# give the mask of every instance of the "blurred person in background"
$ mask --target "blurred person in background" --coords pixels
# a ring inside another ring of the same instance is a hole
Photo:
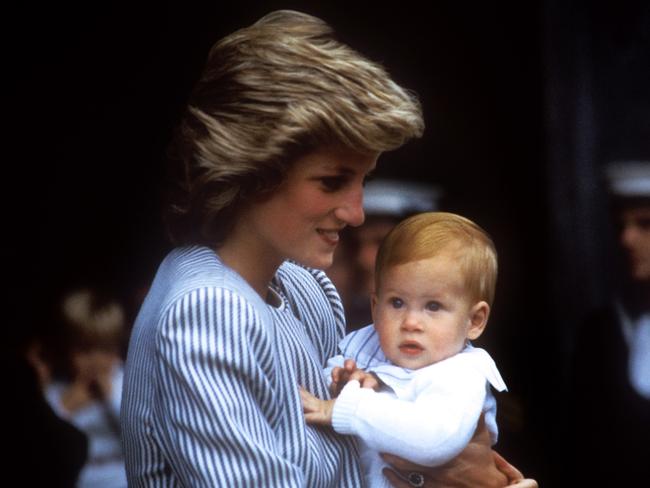
[[[9,447],[4,471],[6,478],[12,480],[12,486],[64,488],[76,488],[80,473],[88,457],[88,438],[82,431],[56,414],[46,400],[43,389],[50,382],[51,368],[46,354],[52,335],[41,309],[31,308],[20,299],[11,303],[15,309],[20,311],[20,319],[12,322],[21,326],[15,330],[15,342],[8,355],[3,355],[2,360],[6,390],[10,395],[4,405],[9,435],[7,443]]]
[[[88,459],[79,476],[78,487],[111,488],[126,487],[127,483],[120,437],[119,417],[122,387],[123,367],[122,349],[125,338],[125,312],[121,304],[93,289],[79,289],[65,295],[56,312],[61,324],[59,347],[62,356],[54,367],[51,381],[44,386],[46,399],[56,413],[85,433],[88,438]]]
[[[370,307],[370,297],[374,289],[374,277],[375,259],[382,240],[395,225],[405,218],[417,213],[438,210],[442,193],[439,187],[429,184],[391,179],[378,179],[367,182],[365,189],[363,207],[366,218],[364,224],[358,227],[347,227],[341,235],[341,241],[335,255],[334,263],[326,272],[336,286],[342,299],[346,315],[346,327],[348,331],[356,330],[372,322]]]
[[[608,164],[605,173],[613,221],[616,229],[617,246],[615,286],[614,295],[610,303],[591,313],[578,333],[574,357],[572,426],[577,475],[581,479],[588,475],[594,486],[626,486],[630,481],[633,485],[647,478],[648,444],[650,440],[650,161],[621,161]]]

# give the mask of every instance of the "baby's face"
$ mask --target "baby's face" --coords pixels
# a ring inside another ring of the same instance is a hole
[[[380,288],[372,301],[373,318],[383,352],[390,361],[399,366],[411,369],[417,369],[427,366],[456,354],[464,347],[472,322],[471,318],[475,307],[468,298],[463,285],[463,278],[458,268],[457,260],[447,252],[431,258],[393,266],[384,270]]]

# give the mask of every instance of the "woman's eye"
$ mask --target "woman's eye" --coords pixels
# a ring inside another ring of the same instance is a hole
[[[329,177],[325,177],[319,178],[322,184],[326,191],[330,192],[334,192],[339,190],[343,188],[347,182],[345,177],[338,176],[333,176]]]
[[[440,310],[440,304],[437,302],[428,302],[426,305],[426,309],[429,311],[436,311]]]
[[[397,298],[391,298],[390,301],[391,306],[396,309],[400,308],[403,306],[403,302],[401,299]]]

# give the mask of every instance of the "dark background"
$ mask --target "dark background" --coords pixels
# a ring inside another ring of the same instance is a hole
[[[585,311],[607,299],[611,286],[610,243],[599,166],[615,158],[650,158],[650,7],[643,1],[587,2],[550,0],[533,2],[395,2],[385,5],[374,2],[214,2],[188,1],[59,3],[4,7],[3,51],[5,135],[3,192],[5,257],[16,317],[8,325],[9,333],[20,336],[29,325],[28,317],[64,288],[77,283],[101,282],[133,307],[168,247],[160,220],[165,148],[177,116],[213,41],[277,8],[295,8],[321,17],[334,27],[342,40],[385,65],[399,83],[417,92],[423,104],[427,128],[424,138],[381,158],[379,175],[435,182],[445,189],[444,208],[473,218],[493,235],[500,254],[500,280],[494,312],[485,342],[497,361],[515,402],[506,405],[499,450],[528,476],[537,478],[543,486],[560,486],[571,455],[564,451],[566,372],[576,328]]]

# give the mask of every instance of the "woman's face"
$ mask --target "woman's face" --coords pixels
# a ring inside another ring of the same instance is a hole
[[[364,222],[363,201],[363,185],[366,177],[375,167],[379,154],[361,154],[341,147],[326,147],[314,151],[296,160],[283,183],[268,199],[254,205],[244,212],[239,221],[256,243],[258,253],[279,265],[284,259],[290,259],[311,267],[323,269],[332,265],[334,252],[339,240],[339,232],[347,225],[358,226]]]

